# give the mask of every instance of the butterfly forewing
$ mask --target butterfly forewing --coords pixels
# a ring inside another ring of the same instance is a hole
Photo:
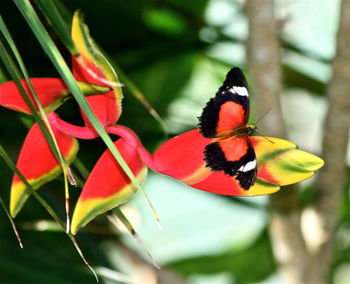
[[[204,137],[211,138],[216,137],[219,132],[227,130],[232,130],[241,125],[246,125],[249,114],[249,99],[246,80],[242,72],[239,68],[232,68],[227,75],[223,84],[219,89],[214,98],[210,99],[199,118],[199,130]]]

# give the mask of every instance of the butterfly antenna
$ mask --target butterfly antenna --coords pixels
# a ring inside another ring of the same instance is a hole
[[[257,125],[259,121],[261,121],[271,109],[272,108],[270,108],[266,110],[254,124]]]
[[[265,136],[261,134],[261,133],[256,130],[255,131],[258,135],[263,137],[264,138],[268,141],[272,143],[272,144],[276,144],[274,142]]]

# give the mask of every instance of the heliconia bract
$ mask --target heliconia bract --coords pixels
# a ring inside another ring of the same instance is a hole
[[[109,87],[113,90],[103,95],[93,96],[88,97],[87,100],[99,120],[104,126],[115,124],[121,114],[121,102],[123,97],[121,87],[121,85],[117,76],[110,64],[95,44],[89,33],[87,26],[83,22],[83,17],[80,11],[74,12],[72,27],[72,38],[76,46],[79,53],[73,56],[72,68],[73,74],[77,80],[100,85],[104,85]],[[91,127],[90,123],[83,112],[82,115],[86,125]]]
[[[158,148],[154,155],[154,162],[157,166],[159,172],[173,177],[195,188],[219,194],[241,196],[252,196],[270,194],[279,190],[280,186],[294,183],[302,181],[314,175],[315,171],[324,165],[323,160],[312,154],[297,149],[295,144],[285,140],[271,137],[250,136],[249,138],[253,145],[257,157],[258,169],[257,178],[254,185],[247,190],[243,189],[238,183],[236,179],[225,174],[221,171],[212,171],[205,166],[204,156],[203,152],[206,145],[212,143],[213,139],[204,138],[197,130],[192,130],[168,140]]]
[[[124,171],[115,159],[110,150],[106,150],[95,165],[85,184],[74,211],[71,228],[71,231],[74,235],[78,230],[92,219],[98,215],[119,206],[130,198],[136,190],[136,188]],[[143,181],[147,173],[147,169],[134,145],[130,145],[125,139],[120,139],[115,142],[116,149],[117,148],[139,183]]]
[[[54,155],[46,139],[37,123],[35,123],[29,131],[26,137],[20,152],[17,163],[17,167],[34,189],[38,188],[49,181],[57,177],[61,172],[60,164]],[[29,195],[29,191],[20,178],[16,175],[14,175],[11,188],[10,205],[10,212],[12,216],[16,216]],[[73,160],[78,150],[78,143],[76,139],[70,136],[64,134],[52,126],[52,129],[60,151],[65,160],[69,163]],[[56,114],[51,114],[47,116],[50,122],[50,117]]]

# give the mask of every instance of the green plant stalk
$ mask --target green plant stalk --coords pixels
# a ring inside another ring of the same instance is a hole
[[[118,228],[118,225],[117,220],[119,219],[123,224],[128,231],[134,238],[138,243],[144,250],[148,257],[151,261],[154,266],[158,269],[160,269],[159,265],[156,263],[153,257],[147,248],[140,236],[136,231],[131,223],[121,210],[121,209],[117,207],[108,213],[107,217],[110,222],[116,227]]]
[[[11,216],[6,208],[6,206],[1,196],[0,197],[0,203],[4,210],[6,215],[8,218],[10,222],[17,239],[20,247],[23,249],[23,245],[22,241],[15,224],[12,217]]]
[[[50,0],[35,0],[36,5],[41,9],[47,20],[54,28],[61,40],[70,52],[72,54],[78,54],[78,52],[70,34],[67,29],[67,26],[53,2]]]
[[[87,168],[80,160],[81,159],[76,158],[73,163],[75,167],[82,177],[86,180],[88,177],[90,173],[89,172]]]

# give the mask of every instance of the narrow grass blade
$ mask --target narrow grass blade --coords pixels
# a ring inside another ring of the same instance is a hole
[[[2,197],[0,195],[0,203],[4,210],[10,222],[17,239],[20,247],[23,249],[23,246],[21,238],[16,227],[12,217],[10,215],[6,207],[6,206],[3,201]]]
[[[141,102],[141,103],[149,112],[159,124],[163,130],[166,138],[168,137],[169,133],[169,132],[166,125],[164,121],[153,107],[147,100],[142,92],[123,72],[119,71],[121,80],[130,91],[135,97],[135,98]]]
[[[57,34],[69,51],[73,54],[77,54],[78,52],[68,29],[67,25],[60,14],[54,3],[50,0],[35,0],[36,5],[40,8],[47,19],[49,24],[51,24]]]
[[[149,252],[141,238],[127,218],[119,208],[115,208],[114,210],[115,214],[111,212],[107,215],[108,220],[116,227],[118,228],[118,220],[120,220],[129,232],[135,239],[144,250],[148,257],[156,268],[160,268],[156,263],[150,252]]]
[[[72,242],[79,254],[82,259],[86,265],[90,270],[93,274],[96,280],[96,282],[99,282],[99,279],[96,273],[92,267],[86,259],[75,238],[70,234],[68,234]]]

